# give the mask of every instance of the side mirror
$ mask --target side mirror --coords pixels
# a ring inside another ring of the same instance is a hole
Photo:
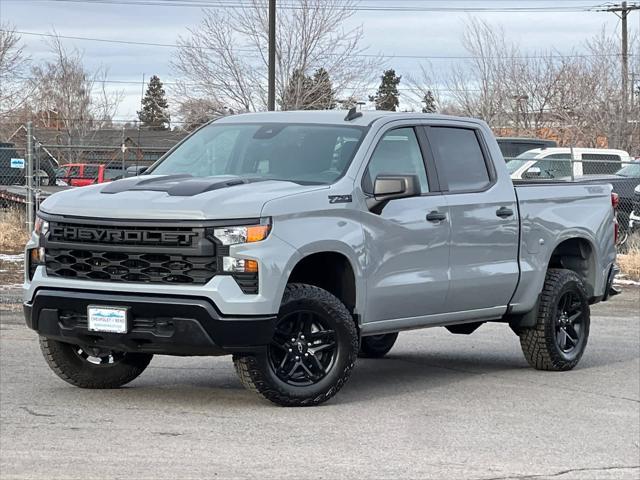
[[[389,200],[418,196],[420,193],[419,181],[416,175],[399,175],[381,174],[376,177],[373,188],[373,198],[367,199],[367,205],[371,211],[377,210],[378,212]]]
[[[523,174],[523,178],[527,179],[527,178],[531,179],[535,178],[539,178],[541,175],[541,169],[538,167],[531,167]]]

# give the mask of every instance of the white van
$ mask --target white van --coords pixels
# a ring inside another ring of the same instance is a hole
[[[627,152],[615,149],[573,148],[573,163],[571,149],[567,147],[533,149],[521,154],[507,163],[507,167],[512,179],[548,179],[574,177],[583,175],[600,174],[613,174],[623,166],[623,162],[629,162],[633,160]]]

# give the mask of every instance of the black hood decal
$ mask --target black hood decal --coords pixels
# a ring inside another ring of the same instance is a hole
[[[148,177],[142,176],[129,179],[124,179],[112,182],[101,189],[101,193],[106,194],[115,194],[130,191],[154,191],[165,192],[171,196],[194,196],[203,193],[224,188],[267,180],[263,178],[244,178],[231,176],[223,177],[195,177],[185,174],[154,177]]]

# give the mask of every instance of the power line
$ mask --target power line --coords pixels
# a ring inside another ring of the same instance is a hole
[[[397,5],[393,6],[365,3],[349,7],[349,10],[356,11],[383,12],[458,12],[462,13],[471,12],[495,13],[510,12],[586,12],[600,6],[596,4],[581,5],[529,6],[477,7],[465,6],[419,6]],[[113,5],[140,6],[185,7],[205,8],[210,7],[223,9],[228,8],[240,8],[252,5],[241,0],[206,0],[201,1],[191,0],[68,0],[21,0],[21,2],[77,3]],[[297,10],[307,8],[297,3],[289,1],[279,5],[278,9]]]
[[[215,50],[214,48],[202,47],[197,47],[188,45],[148,42],[122,40],[62,35],[38,32],[14,31],[15,33],[20,35],[35,36],[73,40],[118,44],[143,46],[173,48]],[[380,54],[370,54],[358,53],[350,56],[361,58],[407,59],[444,60],[459,60],[483,58],[496,58],[498,57],[484,57],[468,55],[407,55],[403,54],[399,55],[395,54],[386,55]],[[540,55],[542,54],[501,57],[498,58],[522,59],[566,58],[616,57],[620,54],[613,53],[591,54],[564,54],[555,53],[547,55]],[[236,51],[256,54],[261,53],[259,49],[237,48]],[[328,56],[341,55],[339,54],[327,53]],[[0,31],[8,31],[0,29]]]
[[[127,80],[110,80],[96,80],[95,83],[100,84],[104,83],[109,84],[116,84],[140,86],[142,83],[141,81]],[[204,83],[183,82],[178,80],[172,81],[162,81],[162,85],[171,86],[202,87]],[[435,92],[453,93],[464,92],[476,92],[481,90],[475,89],[463,89],[435,88],[428,88]],[[377,86],[346,85],[341,87],[345,90],[351,90],[362,89],[367,91],[377,89]],[[416,92],[421,92],[425,90],[421,88],[399,87],[399,91]],[[20,80],[35,81],[39,79],[35,77],[21,76],[15,76],[13,77]],[[224,88],[228,86],[224,85],[211,83],[207,83],[205,86],[215,88]]]

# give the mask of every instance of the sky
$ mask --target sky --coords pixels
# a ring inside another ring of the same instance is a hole
[[[583,0],[530,1],[504,0],[483,1],[449,0],[362,0],[360,5],[390,7],[383,11],[357,11],[344,27],[364,26],[364,44],[370,53],[387,55],[385,64],[406,77],[418,74],[420,60],[393,58],[393,55],[449,56],[466,55],[461,43],[464,23],[472,15],[504,27],[509,38],[519,42],[524,51],[554,48],[563,53],[580,48],[584,41],[604,28],[610,33],[620,33],[620,20],[612,13],[591,11],[587,12],[542,11],[532,12],[466,12],[400,11],[404,7],[436,7],[440,6],[471,7],[520,7],[555,8],[559,6],[577,9],[588,6],[602,5],[605,1]],[[12,24],[19,32],[48,33],[55,31],[60,35],[155,43],[174,44],[179,35],[188,35],[187,29],[195,27],[203,16],[200,8],[180,6],[131,5],[132,0],[119,3],[85,0],[0,0],[0,22]],[[126,95],[117,115],[120,120],[133,119],[140,104],[143,77],[148,80],[153,73],[169,84],[179,76],[169,65],[174,48],[118,44],[67,39],[63,43],[69,48],[77,48],[84,53],[85,63],[89,69],[106,67],[110,81],[138,82],[134,84],[109,84],[109,88],[121,90]],[[22,39],[27,53],[35,62],[47,58],[46,37],[23,34]],[[628,20],[631,33],[640,31],[640,12],[632,12]],[[448,69],[455,60],[430,60],[436,72]],[[194,3],[207,0],[190,0]]]

